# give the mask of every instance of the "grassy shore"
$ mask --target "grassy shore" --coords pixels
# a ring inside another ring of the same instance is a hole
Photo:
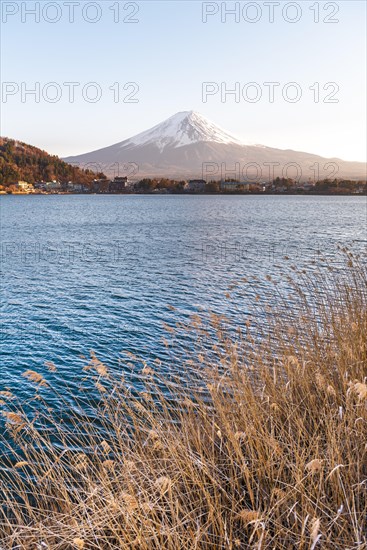
[[[52,392],[46,376],[28,370],[24,376],[35,384],[35,400],[25,408],[11,392],[2,392],[1,401],[7,432],[3,444],[9,455],[0,474],[1,486],[0,548],[9,549],[173,549],[366,549],[367,517],[367,275],[365,266],[350,253],[345,253],[344,269],[325,268],[305,273],[296,270],[284,281],[294,307],[287,309],[287,301],[282,301],[279,286],[274,280],[274,306],[263,309],[262,333],[255,331],[256,315],[239,326],[235,334],[226,330],[226,320],[212,315],[210,328],[198,317],[192,318],[191,331],[198,335],[198,346],[184,370],[196,373],[190,386],[187,377],[163,377],[154,365],[141,364],[142,391],[132,392],[126,379],[107,368],[94,355],[88,363],[82,384],[94,383],[102,399],[94,403],[81,391],[80,406],[88,400],[88,417],[65,410],[66,421],[57,420],[46,396]],[[136,367],[138,359],[132,356],[129,361]],[[96,422],[89,421],[91,411],[95,413]],[[249,282],[243,281],[232,292]],[[58,367],[48,364],[50,372]]]

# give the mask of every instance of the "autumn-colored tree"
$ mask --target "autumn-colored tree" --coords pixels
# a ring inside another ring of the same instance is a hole
[[[46,152],[30,145],[7,138],[0,138],[0,184],[8,187],[22,180],[32,183],[39,181],[49,181],[56,180],[65,183],[71,181],[89,186],[96,177],[96,174],[90,170],[82,170],[63,161],[58,157],[54,155],[50,155]],[[104,174],[98,174],[99,178],[105,177]]]

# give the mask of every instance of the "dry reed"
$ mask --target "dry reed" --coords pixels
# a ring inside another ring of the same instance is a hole
[[[81,408],[86,398],[94,416],[68,411],[64,420],[52,416],[46,396],[52,389],[46,374],[24,373],[29,383],[35,384],[35,401],[24,408],[12,394],[3,392],[2,410],[8,429],[2,444],[7,451],[1,474],[0,547],[6,549],[139,549],[143,550],[214,549],[366,549],[367,509],[367,357],[366,339],[367,305],[366,267],[348,251],[346,269],[326,269],[312,274],[295,271],[287,286],[294,299],[294,307],[289,311],[274,280],[275,309],[266,308],[267,322],[260,334],[252,330],[257,315],[240,324],[236,333],[226,331],[226,319],[212,315],[210,326],[203,327],[201,317],[192,318],[192,330],[207,344],[193,354],[186,368],[192,374],[184,381],[180,377],[157,375],[157,365],[142,364],[140,368],[142,391],[133,393],[124,378],[101,363],[94,355],[86,368],[84,384],[90,379],[100,393],[100,402],[91,402],[82,391]],[[130,354],[129,362],[136,365],[137,358]],[[49,363],[49,371],[55,372],[56,366]]]

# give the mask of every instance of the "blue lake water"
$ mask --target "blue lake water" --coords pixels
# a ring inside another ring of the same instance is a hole
[[[288,256],[294,264],[309,264],[323,255],[334,256],[337,243],[351,245],[356,249],[366,251],[366,197],[265,196],[165,196],[137,195],[123,196],[95,195],[56,196],[3,196],[0,201],[2,238],[1,265],[2,356],[0,389],[8,388],[26,398],[30,383],[20,376],[26,368],[45,373],[44,361],[52,361],[58,366],[58,373],[53,374],[56,383],[71,379],[84,363],[80,356],[94,350],[101,360],[114,365],[122,351],[130,351],[149,360],[166,357],[167,352],[161,340],[166,334],[162,323],[174,326],[177,321],[187,321],[191,313],[211,310],[231,316],[246,315],[257,291],[250,285],[238,303],[226,302],[224,296],[230,284],[243,277],[273,275],[285,264],[284,256]],[[182,334],[182,348],[188,343]]]

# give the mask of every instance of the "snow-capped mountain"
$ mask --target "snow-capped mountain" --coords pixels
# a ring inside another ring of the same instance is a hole
[[[176,148],[200,142],[212,142],[224,144],[241,144],[240,140],[229,134],[211,122],[195,111],[183,111],[172,116],[163,122],[146,131],[143,132],[121,143],[121,147],[136,146],[143,146],[153,144],[158,147],[161,151],[167,146]]]
[[[174,115],[154,127],[116,144],[85,154],[64,158],[67,162],[98,171],[102,171],[109,176],[126,175],[135,180],[145,177],[167,177],[179,179],[198,178],[219,180],[227,177],[244,180],[256,177],[265,181],[277,176],[298,177],[302,179],[334,177],[365,178],[367,164],[359,162],[349,162],[338,159],[326,159],[316,155],[289,150],[282,150],[259,145],[249,145],[219,127],[197,112],[185,110]],[[290,163],[299,167],[289,167]]]

